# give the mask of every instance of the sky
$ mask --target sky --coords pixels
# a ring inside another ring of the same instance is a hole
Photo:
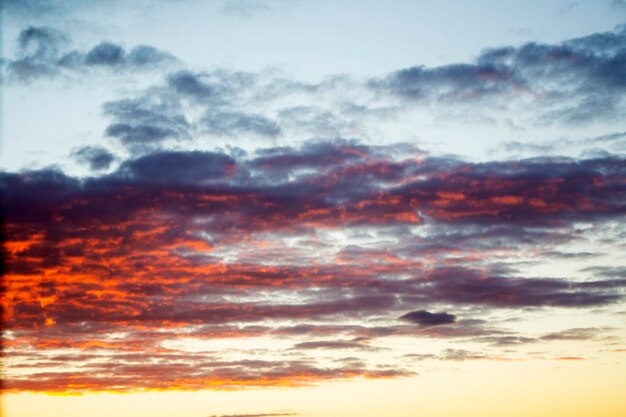
[[[468,1],[136,0],[2,0],[0,83],[0,187],[4,270],[1,290],[2,322],[2,415],[9,417],[138,416],[170,417],[375,416],[623,416],[626,412],[626,117],[626,2],[619,0]]]

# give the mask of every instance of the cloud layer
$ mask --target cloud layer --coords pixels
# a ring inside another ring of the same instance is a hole
[[[159,151],[125,161],[111,173],[78,180],[53,169],[1,174],[6,240],[6,273],[3,303],[5,329],[11,334],[5,345],[10,356],[26,351],[21,367],[27,373],[14,374],[5,380],[6,389],[44,391],[227,387],[310,383],[318,380],[355,377],[380,378],[411,374],[395,363],[322,365],[316,353],[327,351],[377,352],[377,339],[401,336],[451,338],[464,337],[498,345],[534,341],[472,318],[472,309],[591,308],[622,302],[626,281],[622,276],[588,279],[529,276],[502,260],[506,253],[545,250],[545,256],[555,256],[553,246],[576,238],[571,232],[580,223],[602,224],[622,218],[626,210],[626,162],[618,158],[584,160],[548,159],[472,164],[449,158],[435,158],[407,145],[376,147],[348,141],[311,142],[299,147],[266,148],[253,154],[194,151]],[[272,338],[291,340],[293,362],[244,362],[251,359],[224,358],[211,351],[193,353],[172,346],[173,341]],[[365,243],[353,238],[342,244],[327,239],[336,231],[351,236],[370,236]],[[82,150],[76,155],[99,161],[97,150]],[[72,351],[72,359],[52,359],[59,349]],[[565,333],[545,336],[544,341],[571,337]],[[77,371],[60,371],[68,362],[77,364]],[[454,310],[470,311],[469,318]],[[384,326],[365,324],[380,321]]]
[[[132,87],[111,93],[94,112],[104,117],[97,133],[67,154],[92,174],[80,176],[58,166],[1,172],[4,278],[2,284],[3,349],[8,363],[2,389],[9,391],[61,392],[228,389],[271,386],[297,386],[353,378],[397,378],[415,375],[419,369],[406,361],[511,360],[530,344],[548,359],[581,359],[570,352],[540,352],[548,346],[579,342],[598,344],[620,343],[609,325],[593,329],[581,325],[531,332],[515,324],[535,315],[614,312],[625,300],[626,276],[613,254],[625,249],[626,166],[623,129],[616,125],[610,133],[562,141],[502,142],[508,152],[530,151],[538,157],[472,162],[458,157],[431,153],[410,143],[389,144],[385,123],[400,124],[424,112],[467,128],[463,121],[477,119],[520,126],[583,125],[620,120],[624,113],[626,37],[624,27],[556,44],[531,43],[484,50],[471,62],[432,67],[414,66],[364,80],[345,75],[331,76],[318,82],[301,82],[277,71],[245,72],[220,68],[193,70],[170,54],[147,44],[130,47],[104,40],[82,49],[72,47],[70,36],[51,27],[25,27],[16,40],[16,56],[2,61],[2,83],[25,89],[69,79],[79,85],[130,78]],[[243,16],[268,10],[265,2],[232,2],[224,12]],[[11,3],[13,13],[56,13],[49,1]],[[435,353],[406,352],[414,339],[436,340],[444,347]],[[577,158],[548,156],[566,145],[595,150]]]

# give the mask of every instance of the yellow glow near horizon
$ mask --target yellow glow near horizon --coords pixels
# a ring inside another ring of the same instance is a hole
[[[325,384],[313,387],[258,389],[237,391],[155,392],[128,394],[89,394],[77,397],[51,396],[43,394],[6,394],[3,399],[3,416],[8,417],[82,417],[86,415],[93,417],[127,417],[141,415],[156,417],[203,417],[219,415],[275,413],[296,413],[303,416],[318,417],[373,417],[381,416],[410,417],[418,415],[433,417],[500,417],[504,415],[512,417],[532,416],[537,417],[587,417],[593,415],[608,417],[622,417],[626,412],[626,398],[623,394],[626,386],[626,367],[621,361],[622,353],[614,353],[597,360],[569,361],[536,360],[504,362],[482,360],[450,363],[436,369],[424,369],[417,377],[392,380],[360,380]]]

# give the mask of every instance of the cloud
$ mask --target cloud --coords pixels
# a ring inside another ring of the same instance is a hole
[[[181,95],[191,96],[198,99],[204,99],[216,94],[214,87],[210,86],[199,79],[199,77],[188,71],[181,71],[168,76],[168,85]]]
[[[357,339],[355,340],[349,340],[322,341],[302,342],[297,344],[293,346],[293,349],[305,350],[326,349],[336,350],[341,349],[368,350],[379,350],[378,348],[372,347],[366,344],[364,344],[362,340]]]
[[[178,141],[202,135],[225,138],[242,137],[257,137],[276,138],[282,134],[282,129],[278,122],[261,114],[237,109],[247,104],[241,97],[255,82],[255,75],[246,73],[216,70],[209,73],[195,73],[188,71],[179,71],[166,75],[164,85],[148,88],[136,97],[107,102],[103,106],[104,113],[114,119],[105,131],[105,136],[117,139],[134,154],[151,152],[163,147],[165,141]],[[193,108],[196,115],[192,117],[188,116],[189,108]]]
[[[409,321],[424,327],[451,324],[456,321],[456,316],[444,312],[438,313],[433,313],[423,310],[419,310],[417,311],[413,311],[405,314],[400,317],[401,320]]]
[[[13,59],[6,59],[5,77],[9,82],[13,80],[25,82],[29,82],[42,77],[52,78],[67,74],[85,73],[88,69],[101,68],[106,68],[110,70],[126,71],[144,70],[177,64],[177,59],[170,54],[150,46],[140,45],[133,48],[129,53],[120,45],[110,42],[101,42],[86,52],[75,49],[71,50],[67,48],[70,43],[69,36],[55,28],[30,26],[20,32],[17,40],[18,46],[18,56]]]
[[[179,102],[163,97],[163,99],[156,101],[148,99],[125,99],[108,102],[103,105],[104,113],[112,117],[115,121],[106,128],[105,135],[117,139],[133,152],[146,152],[157,146],[162,142],[170,139],[177,140],[186,139],[190,137],[191,126],[181,109]]]
[[[121,392],[145,388],[154,389],[166,389],[203,390],[209,386],[220,389],[231,389],[239,387],[305,386],[314,381],[318,381],[359,377],[373,379],[380,379],[411,375],[409,372],[389,369],[374,370],[350,366],[329,368],[313,367],[305,361],[220,361],[205,357],[199,353],[194,360],[185,362],[178,360],[154,360],[149,364],[145,363],[150,356],[115,362],[105,359],[88,363],[88,372],[81,373],[40,371],[28,376],[17,376],[4,379],[4,388],[9,392],[21,391],[54,392],[109,391]]]
[[[243,133],[250,133],[271,138],[276,137],[281,134],[281,128],[276,122],[258,114],[253,114],[238,112],[222,111],[224,112],[207,112],[202,119],[200,123],[207,133],[218,135],[234,136]]]
[[[378,93],[395,95],[411,102],[462,103],[474,103],[481,100],[499,100],[506,107],[506,101],[514,102],[522,98],[534,98],[532,106],[544,124],[556,120],[574,123],[609,117],[618,117],[622,111],[619,103],[624,95],[626,86],[621,75],[624,71],[626,48],[626,29],[620,27],[612,32],[605,32],[568,40],[560,44],[528,43],[518,47],[508,46],[484,50],[473,63],[462,63],[430,68],[415,66],[394,72],[383,78],[370,80],[369,87]]]
[[[598,337],[599,333],[608,329],[588,328],[572,328],[561,331],[547,334],[540,337],[540,340],[546,341],[561,340],[592,340]]]
[[[462,349],[445,349],[443,353],[439,356],[441,360],[456,361],[475,360],[480,359],[490,359],[489,356],[482,354],[469,351]]]
[[[17,39],[18,51],[18,56],[13,60],[7,60],[7,71],[10,76],[14,75],[16,78],[27,81],[31,79],[43,76],[54,76],[57,70],[49,63],[59,59],[62,48],[69,43],[67,36],[61,32],[53,28],[47,27],[35,27],[31,26],[21,31]]]
[[[150,154],[122,163],[117,174],[121,177],[137,182],[154,184],[159,183],[171,184],[184,183],[206,184],[214,180],[222,180],[227,179],[235,168],[236,162],[230,157],[221,153],[188,151],[186,152],[174,152]]]
[[[488,305],[498,307],[546,306],[581,307],[609,304],[620,300],[623,296],[609,291],[610,288],[623,288],[626,284],[625,280],[605,280],[585,282],[576,282],[564,279],[545,278],[519,278],[493,275],[485,277],[480,271],[441,268],[432,272],[429,277],[433,281],[416,284],[422,290],[420,295],[406,297],[407,301],[412,300],[416,302],[437,300],[455,303]]]
[[[453,361],[480,360],[495,360],[502,361],[511,360],[506,357],[497,355],[475,352],[463,349],[452,349],[448,348],[437,354],[407,354],[405,357],[416,360],[430,360]]]
[[[124,61],[124,51],[121,46],[108,42],[103,42],[93,48],[85,55],[85,63],[88,65],[121,65]]]
[[[68,43],[68,39],[66,35],[56,29],[48,27],[35,27],[31,26],[21,32],[18,38],[19,52],[23,58],[29,58],[42,61],[54,59],[59,55],[61,47]]]
[[[110,167],[111,163],[115,160],[115,156],[110,152],[104,148],[98,147],[86,146],[73,151],[72,156],[80,162],[88,164],[92,171],[106,170]]]
[[[490,63],[483,64],[457,64],[429,69],[422,66],[413,67],[401,70],[389,75],[386,79],[372,82],[371,87],[384,90],[411,99],[425,99],[434,94],[441,98],[464,99],[478,98],[487,95],[502,93],[514,87],[521,88],[524,80],[517,80],[514,73],[508,68],[494,65]]]
[[[601,329],[595,338],[581,330],[547,332],[544,336],[518,334],[489,320],[496,311],[563,308],[588,309],[621,303],[626,282],[617,268],[582,271],[597,278],[536,276],[515,262],[527,258],[541,266],[570,242],[588,237],[576,225],[589,224],[600,227],[624,216],[626,166],[620,157],[589,159],[542,158],[517,161],[473,163],[429,155],[409,145],[373,146],[354,141],[332,140],[246,152],[155,150],[121,161],[115,169],[79,179],[52,168],[0,173],[5,236],[6,291],[2,301],[4,325],[14,338],[7,342],[7,356],[29,349],[43,356],[29,359],[21,373],[11,371],[5,381],[9,390],[56,391],[78,386],[85,390],[132,390],[137,388],[220,389],[254,386],[300,385],[335,379],[401,377],[410,372],[397,363],[358,365],[352,362],[329,368],[315,354],[347,350],[356,355],[369,355],[373,338],[414,337],[466,339],[501,347],[564,340],[600,342],[607,329]],[[177,104],[127,100],[108,104],[112,117],[123,120],[176,126],[176,119],[159,119],[160,110]],[[209,349],[193,359],[182,356],[176,345],[219,338],[241,338],[241,353],[248,362]],[[108,354],[70,373],[62,360],[45,371],[42,364],[55,361],[60,349],[77,356],[72,364],[86,364],[84,354]],[[256,337],[277,341],[276,355],[288,354],[293,362],[279,358],[258,363]],[[74,155],[89,164],[97,161],[103,149],[82,148]],[[463,312],[464,320],[440,309]]]

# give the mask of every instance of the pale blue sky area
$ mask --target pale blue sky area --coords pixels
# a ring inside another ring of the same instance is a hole
[[[498,96],[496,100],[454,101],[440,91],[426,102],[392,94],[394,87],[386,77],[402,69],[419,66],[432,69],[452,64],[473,64],[484,49],[508,46],[518,47],[529,42],[552,45],[583,36],[614,31],[626,19],[626,6],[611,0],[568,1],[554,0],[508,1],[484,0],[475,1],[431,0],[399,1],[326,1],[237,0],[227,1],[77,1],[14,0],[5,2],[2,41],[5,63],[21,58],[18,39],[23,30],[33,26],[57,33],[58,48],[84,54],[102,42],[113,42],[129,52],[138,45],[148,45],[173,56],[179,61],[154,68],[150,66],[127,68],[90,65],[78,67],[59,66],[53,75],[17,80],[4,73],[0,166],[9,169],[54,165],[70,170],[77,167],[70,155],[82,146],[102,146],[125,158],[129,152],[104,131],[114,120],[105,112],[106,102],[126,99],[152,101],[175,71],[189,71],[208,80],[216,69],[245,73],[256,80],[232,97],[219,121],[210,106],[175,96],[183,116],[193,125],[208,111],[215,123],[243,112],[279,126],[278,134],[260,138],[243,131],[234,136],[215,129],[192,128],[186,140],[174,141],[167,146],[198,149],[233,146],[249,150],[283,144],[299,143],[314,138],[344,137],[370,143],[410,142],[436,154],[453,154],[477,160],[511,156],[531,156],[537,144],[565,139],[573,142],[626,130],[614,110],[610,119],[582,118],[570,112],[571,124],[554,119],[560,101],[544,102],[541,83],[535,89],[506,87],[511,97]],[[554,152],[578,156],[582,150],[574,145],[558,149],[551,145]],[[585,90],[586,109],[602,100]],[[617,94],[614,102],[601,104],[618,110],[621,97]],[[479,90],[466,91],[456,83],[457,93],[476,94]],[[280,95],[267,96],[269,90],[280,90]],[[446,90],[443,84],[432,88]]]
[[[137,1],[63,2],[65,10],[43,9],[49,11],[39,16],[5,17],[3,43],[5,51],[11,51],[15,37],[24,26],[45,24],[68,32],[77,46],[89,46],[104,39],[127,45],[142,44],[157,45],[192,65],[201,67],[226,66],[242,70],[258,71],[269,66],[277,66],[301,79],[314,80],[335,73],[374,76],[405,67],[416,65],[430,66],[472,60],[483,48],[519,44],[530,41],[551,43],[596,32],[610,30],[625,20],[626,10],[620,7],[611,7],[611,0],[567,1],[559,0],[538,0],[518,1],[486,0],[467,1],[451,0],[377,1],[373,0],[311,1],[250,0],[208,1],[173,0],[155,2]]]

